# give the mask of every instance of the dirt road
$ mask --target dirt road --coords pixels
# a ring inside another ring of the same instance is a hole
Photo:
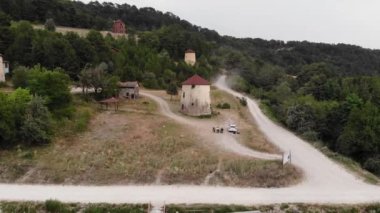
[[[303,183],[296,186],[281,188],[244,188],[222,187],[190,186],[177,185],[163,186],[79,186],[33,185],[0,184],[0,200],[26,200],[43,201],[47,199],[56,199],[66,202],[96,202],[119,203],[144,203],[148,202],[159,203],[207,203],[230,204],[242,204],[249,205],[254,204],[291,203],[333,203],[337,204],[346,203],[352,204],[374,202],[380,202],[380,187],[366,184],[326,157],[306,142],[300,139],[292,133],[270,121],[260,110],[255,100],[247,99],[249,109],[260,128],[270,141],[285,151],[292,150],[293,163],[303,169],[306,177]],[[215,85],[219,88],[237,96],[242,96],[226,87],[225,76],[221,76]],[[167,105],[153,96],[152,98],[158,102],[166,114],[171,117],[176,115],[171,114]],[[177,120],[193,126],[193,121],[182,118],[172,118],[185,120]]]
[[[280,160],[281,156],[279,155],[260,152],[250,149],[246,147],[241,144],[235,139],[233,135],[226,132],[223,134],[216,134],[212,133],[212,127],[218,125],[211,121],[188,118],[186,118],[178,115],[172,112],[167,102],[161,98],[146,91],[139,93],[142,95],[150,98],[155,101],[160,105],[160,109],[163,114],[176,121],[183,124],[188,125],[193,129],[193,132],[195,132],[206,140],[214,145],[219,147],[227,151],[229,151],[239,155],[247,156],[267,160]]]

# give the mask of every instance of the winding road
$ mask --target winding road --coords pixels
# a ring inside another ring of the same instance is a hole
[[[267,160],[279,160],[283,157],[280,155],[260,152],[248,148],[239,143],[233,136],[232,134],[212,134],[211,131],[213,126],[217,126],[217,124],[213,122],[205,120],[195,119],[180,116],[172,112],[168,104],[165,100],[150,93],[141,91],[140,94],[149,98],[150,98],[159,104],[160,108],[162,114],[180,123],[190,126],[193,132],[196,132],[197,134],[213,144],[214,145],[223,149],[234,153],[240,155],[256,158]]]
[[[249,205],[254,204],[290,203],[346,203],[355,204],[359,203],[380,202],[380,187],[367,184],[347,171],[341,166],[326,157],[306,142],[287,130],[269,120],[261,111],[254,100],[247,98],[249,109],[259,127],[269,140],[284,151],[292,150],[292,162],[304,171],[305,179],[302,183],[295,186],[280,188],[242,188],[179,185],[161,186],[149,185],[141,186],[72,186],[50,185],[30,185],[0,184],[0,200],[23,200],[44,201],[48,199],[57,199],[64,202],[88,202],[127,203],[145,203],[149,202],[158,203],[185,203],[189,204],[196,203],[239,204]],[[163,113],[173,119],[192,125],[191,121],[176,115],[170,111],[166,103],[156,96],[145,94],[159,103]],[[243,96],[226,86],[226,76],[222,76],[216,81],[215,86],[235,96]],[[247,155],[266,154],[247,151]]]

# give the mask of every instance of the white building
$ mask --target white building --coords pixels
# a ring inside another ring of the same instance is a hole
[[[188,115],[195,116],[210,115],[211,111],[210,84],[209,82],[198,75],[194,75],[182,83],[181,100],[181,112]]]
[[[9,71],[9,66],[8,62],[3,61],[3,58],[1,54],[0,55],[0,82],[5,82],[5,73],[6,75]]]
[[[189,65],[194,66],[196,62],[196,54],[194,50],[188,49],[187,51],[186,49],[184,61]]]

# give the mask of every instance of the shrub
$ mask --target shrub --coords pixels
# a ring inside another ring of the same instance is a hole
[[[96,205],[92,205],[85,209],[84,213],[141,213],[146,212],[147,208],[147,206],[145,205],[116,205],[102,204],[98,204]]]
[[[21,136],[24,142],[26,142],[29,144],[44,144],[50,142],[52,134],[51,129],[52,125],[50,113],[47,107],[44,105],[45,101],[39,96],[35,96],[29,103],[26,110],[23,126],[21,128]]]
[[[216,106],[217,108],[222,109],[230,109],[231,107],[229,103],[218,103]]]
[[[245,97],[241,97],[243,98],[240,98],[240,104],[243,106],[247,106],[247,101]]]
[[[319,139],[318,137],[318,133],[314,131],[307,131],[303,133],[302,136],[304,139],[305,137],[305,140],[313,142],[318,140]]]
[[[12,79],[13,87],[16,88],[26,88],[28,85],[28,68],[27,68],[23,66],[20,66],[13,70]]]
[[[55,32],[54,31],[56,30],[56,26],[54,20],[50,18],[51,19],[47,19],[44,26],[46,30],[51,31]]]
[[[380,156],[375,156],[377,157],[370,158],[365,162],[364,167],[366,169],[378,176],[380,176]]]
[[[67,206],[64,204],[56,200],[47,200],[45,203],[45,208],[47,212],[52,213],[63,213],[70,212]]]

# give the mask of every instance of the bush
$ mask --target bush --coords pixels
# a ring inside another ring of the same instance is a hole
[[[380,156],[375,156],[377,157],[370,158],[365,162],[364,167],[364,168],[378,176],[380,176]]]
[[[305,140],[313,142],[318,140],[319,139],[318,137],[318,133],[314,131],[307,131],[303,133],[302,136]]]
[[[240,98],[240,104],[243,106],[247,106],[247,101],[245,97],[241,97],[243,98]]]
[[[23,66],[20,66],[13,70],[12,79],[13,87],[16,88],[26,88],[28,85],[28,68],[27,68]]]
[[[51,116],[48,108],[44,105],[45,101],[39,96],[35,96],[28,104],[26,111],[23,125],[21,128],[21,136],[24,142],[31,144],[45,144],[50,142],[52,134],[51,128],[52,126]]]
[[[230,109],[231,107],[229,103],[218,103],[216,106],[216,108],[223,109]]]
[[[70,212],[67,206],[64,204],[56,200],[47,200],[45,203],[45,208],[47,212],[52,213],[63,213]]]
[[[84,213],[143,213],[147,211],[147,206],[145,205],[116,205],[102,204],[98,204],[96,205],[91,205],[87,208],[85,209]]]
[[[51,31],[55,32],[54,31],[56,30],[56,26],[54,20],[50,18],[51,19],[47,19],[44,26],[46,30]]]

